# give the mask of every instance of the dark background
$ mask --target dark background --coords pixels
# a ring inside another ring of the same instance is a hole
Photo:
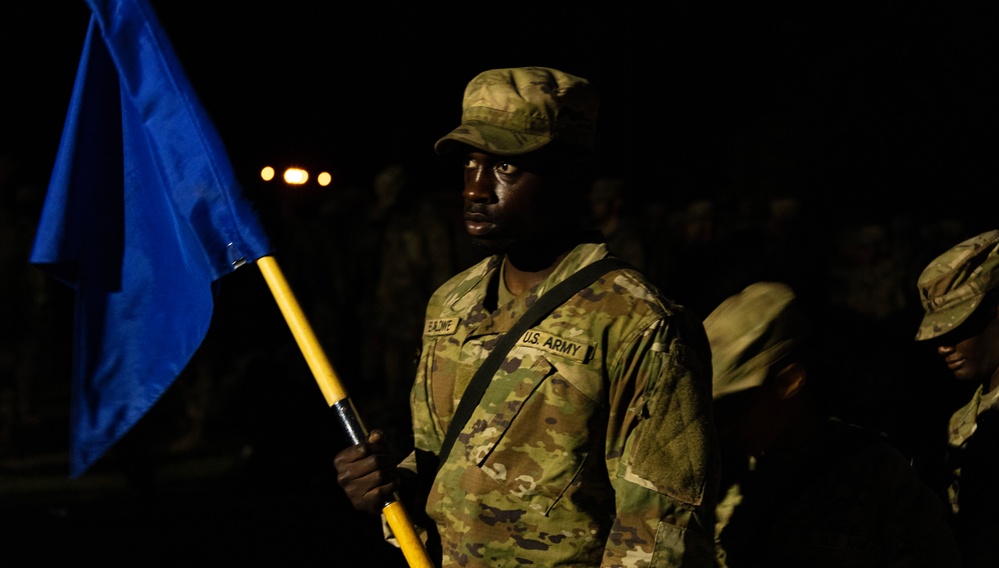
[[[781,9],[686,2],[657,5],[628,1],[574,5],[539,2],[483,4],[256,2],[174,0],[152,2],[190,79],[226,144],[237,173],[254,195],[285,199],[257,179],[261,166],[297,164],[333,172],[331,192],[349,186],[369,187],[373,176],[388,163],[403,161],[427,188],[456,188],[458,179],[432,152],[433,141],[457,124],[464,83],[486,68],[531,65],[556,67],[591,79],[603,94],[600,173],[628,179],[636,210],[654,202],[676,212],[703,198],[721,204],[744,200],[761,208],[778,196],[799,199],[813,228],[801,247],[821,257],[846,227],[952,227],[947,237],[970,235],[996,226],[997,38],[994,12],[980,4],[836,2]],[[286,565],[352,565],[351,554],[367,565],[402,565],[399,553],[380,543],[377,523],[350,510],[334,483],[330,461],[344,442],[259,276],[246,269],[226,278],[210,335],[186,374],[130,437],[81,480],[68,480],[66,460],[71,293],[26,264],[33,227],[56,152],[90,13],[83,2],[8,2],[0,13],[0,148],[4,253],[3,388],[30,392],[29,419],[15,419],[0,454],[0,565],[41,565],[70,558],[166,566],[213,561],[278,561]],[[940,423],[962,397],[910,342],[920,307],[912,299],[892,321],[872,321],[847,312],[826,322],[843,341],[838,354],[853,393],[855,416],[891,430],[911,453],[932,463]],[[290,225],[269,227],[304,308],[311,317],[330,285],[309,268],[318,256],[341,254],[353,244],[312,238],[309,248],[297,246]],[[213,419],[205,441],[184,453],[161,451],[184,434],[182,389],[198,391],[200,372],[212,377]],[[355,375],[354,355],[330,339],[348,333],[325,320],[316,323],[351,391],[376,400]],[[12,284],[25,279],[40,287],[45,309],[30,313]],[[929,259],[952,241],[899,242],[919,249],[915,257]],[[321,222],[309,208],[297,208],[297,229]],[[381,408],[368,426],[390,425]],[[706,311],[717,298],[688,298]],[[725,265],[738,253],[703,260]]]
[[[462,87],[478,71],[495,66],[548,65],[590,78],[603,92],[603,170],[633,178],[635,186],[678,203],[733,190],[795,195],[833,207],[836,214],[882,216],[903,211],[970,214],[969,200],[988,198],[995,175],[996,18],[989,8],[922,2],[900,5],[860,2],[821,3],[783,9],[682,2],[652,8],[630,1],[599,3],[587,9],[543,2],[443,6],[398,2],[372,2],[349,5],[291,0],[279,4],[178,1],[153,3],[190,78],[226,142],[239,173],[252,180],[262,164],[298,161],[328,168],[342,179],[366,179],[393,155],[436,164],[431,144],[459,120]],[[84,2],[20,2],[5,8],[2,33],[5,82],[2,148],[28,169],[23,175],[44,184],[56,150],[89,15]]]

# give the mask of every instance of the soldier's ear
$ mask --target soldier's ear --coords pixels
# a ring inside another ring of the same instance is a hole
[[[807,373],[804,366],[796,362],[792,362],[783,367],[774,377],[774,381],[775,391],[781,400],[788,400],[800,394],[807,381]]]

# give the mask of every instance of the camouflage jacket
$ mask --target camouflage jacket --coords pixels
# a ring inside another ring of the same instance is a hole
[[[710,566],[713,554],[712,529],[719,460],[710,409],[711,374],[709,348],[700,323],[680,307],[660,297],[637,271],[616,269],[578,293],[522,336],[506,357],[435,478],[425,508],[440,532],[444,566]],[[494,310],[488,309],[490,284],[498,275],[502,259],[491,256],[451,279],[435,293],[429,304],[416,382],[411,393],[415,449],[437,454],[467,382],[501,336],[538,296],[582,267],[609,254],[604,244],[584,244],[577,246],[546,281]]]
[[[976,430],[979,417],[987,410],[999,408],[999,390],[988,393],[983,392],[983,387],[979,386],[970,401],[964,406],[953,413],[949,421],[948,440],[951,447],[958,448],[964,446]]]
[[[985,417],[993,416],[999,409],[999,390],[988,393],[983,393],[983,387],[979,386],[968,403],[953,413],[950,419],[948,429],[948,441],[950,448],[950,455],[949,462],[952,468],[952,480],[947,489],[950,506],[954,515],[959,513],[962,462],[968,446],[973,436],[979,428],[979,420],[985,421]]]
[[[999,505],[999,416],[999,390],[983,393],[983,387],[979,385],[971,401],[952,415],[949,426],[949,438],[950,448],[948,463],[952,470],[952,479],[947,491],[954,516],[954,528],[967,567],[999,566],[999,548],[995,544],[999,538],[999,516],[995,513]]]

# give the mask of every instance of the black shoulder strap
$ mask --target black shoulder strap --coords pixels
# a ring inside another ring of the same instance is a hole
[[[481,399],[498,367],[508,352],[525,331],[580,290],[594,281],[600,276],[616,269],[633,267],[628,263],[615,257],[607,257],[594,262],[582,268],[541,296],[498,341],[496,346],[477,370],[463,394],[442,445],[439,455],[438,469],[445,461],[457,437]]]

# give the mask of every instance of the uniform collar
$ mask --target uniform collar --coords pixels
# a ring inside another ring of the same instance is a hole
[[[608,252],[606,245],[599,243],[583,243],[576,246],[560,263],[554,272],[533,288],[500,304],[494,312],[488,314],[482,304],[491,279],[501,278],[501,257],[493,256],[483,261],[483,271],[477,271],[472,283],[467,280],[458,286],[463,289],[460,294],[452,296],[453,300],[450,304],[451,310],[459,313],[464,312],[479,320],[469,336],[503,333],[509,330],[514,324],[541,295],[582,268],[606,256]]]

